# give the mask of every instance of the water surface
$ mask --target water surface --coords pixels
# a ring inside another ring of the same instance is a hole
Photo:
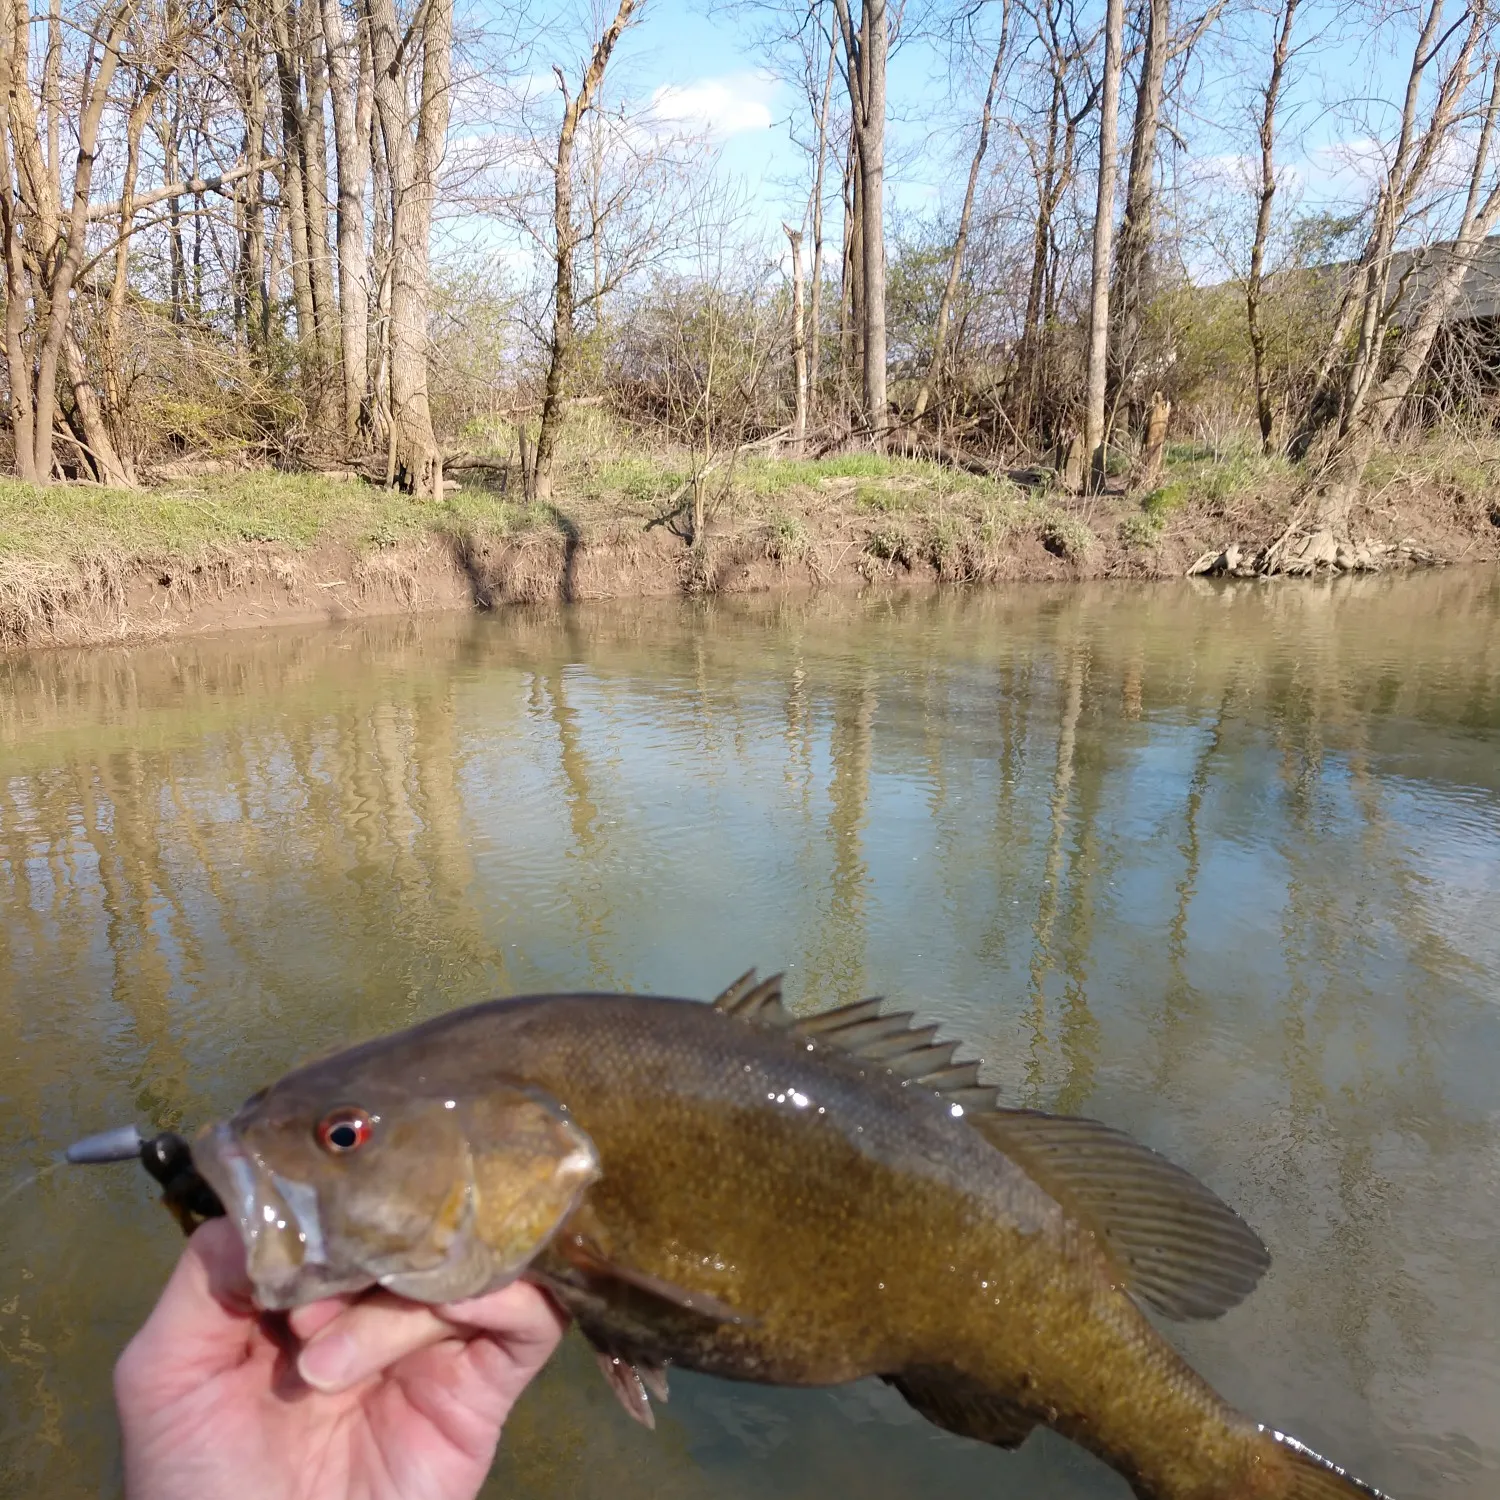
[[[1100,1114],[1185,1162],[1246,1213],[1273,1249],[1274,1269],[1250,1301],[1218,1323],[1172,1334],[1229,1398],[1408,1500],[1494,1500],[1500,1478],[1500,576],[1460,571],[1317,587],[1073,586],[909,599],[656,603],[353,625],[0,661],[0,1193],[81,1133],[125,1121],[194,1127],[307,1054],[494,994],[563,987],[622,987],[707,996],[749,965],[786,969],[793,1007],[822,1008],[877,990],[921,1009],[981,1051],[1011,1102]],[[490,1491],[495,1500],[794,1500],[826,1496],[1105,1500],[1127,1491],[1093,1461],[1048,1436],[1009,1456],[936,1433],[882,1387],[781,1393],[680,1375],[654,1436],[624,1419],[581,1346],[570,1343],[515,1414]],[[159,1287],[179,1245],[138,1169],[55,1172],[4,1205],[0,1231],[0,1494],[56,1497],[117,1492],[108,1367]]]

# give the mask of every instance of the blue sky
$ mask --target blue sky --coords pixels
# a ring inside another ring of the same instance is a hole
[[[779,222],[800,219],[807,189],[805,157],[789,138],[788,117],[806,110],[797,84],[779,79],[756,40],[754,12],[697,0],[646,0],[641,21],[628,32],[611,67],[613,94],[646,106],[659,118],[704,131],[714,140],[725,181],[744,194],[769,243],[779,238]],[[1297,35],[1303,46],[1289,70],[1279,157],[1283,170],[1282,209],[1345,211],[1366,197],[1382,137],[1394,121],[1372,97],[1399,98],[1412,32],[1401,12],[1375,26],[1333,0],[1304,0]],[[1262,84],[1269,48],[1269,16],[1244,7],[1200,48],[1192,103],[1181,119],[1179,145],[1163,140],[1163,159],[1189,184],[1197,216],[1187,260],[1195,276],[1214,280],[1229,269],[1224,252],[1247,242],[1252,209],[1253,91]],[[891,62],[888,206],[895,213],[955,207],[963,187],[982,76],[949,83],[946,54],[930,43],[913,39],[898,49]],[[545,68],[554,59],[576,77],[587,35],[598,34],[585,7],[568,27],[548,27],[537,54],[539,88],[551,90]],[[837,164],[830,164],[829,230],[837,232]],[[1132,97],[1127,84],[1121,115],[1121,135],[1128,135]],[[1003,132],[998,131],[992,164],[1006,156]]]

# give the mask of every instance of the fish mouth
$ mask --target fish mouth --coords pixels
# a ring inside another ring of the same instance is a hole
[[[281,1177],[241,1141],[227,1122],[204,1129],[190,1147],[195,1168],[214,1190],[240,1234],[256,1302],[267,1311],[285,1310],[340,1293],[363,1290],[375,1281],[369,1273],[332,1264],[323,1230],[317,1192],[313,1185]]]

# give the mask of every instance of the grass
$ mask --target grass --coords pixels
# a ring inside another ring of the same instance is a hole
[[[1149,572],[1172,567],[1176,551],[1250,534],[1291,495],[1301,473],[1285,459],[1264,457],[1250,433],[1215,442],[1170,444],[1159,484],[1150,492],[1075,500],[1046,485],[1029,489],[925,461],[866,453],[791,462],[751,453],[715,472],[726,491],[712,518],[716,532],[752,539],[773,560],[817,566],[851,554],[901,568],[930,565],[940,577],[1001,576],[1000,562],[1031,552],[1018,571],[1048,570],[1041,548],[1070,563]],[[0,564],[9,577],[21,569],[52,577],[69,565],[119,568],[136,560],[201,560],[264,547],[296,554],[330,544],[372,554],[445,533],[476,539],[531,533],[624,539],[661,515],[693,469],[685,450],[643,451],[639,438],[595,410],[565,430],[553,506],[529,505],[465,472],[463,488],[441,504],[421,502],[358,481],[266,471],[208,476],[158,489],[118,491],[79,484],[38,488],[0,479]],[[1429,439],[1383,448],[1372,463],[1366,491],[1463,492],[1500,515],[1493,499],[1500,463],[1484,446]]]
[[[434,530],[511,530],[527,519],[498,495],[481,491],[457,493],[442,505],[421,504],[374,486],[307,475],[262,472],[208,477],[163,489],[127,491],[79,485],[34,487],[0,479],[0,557],[62,560],[96,557],[198,556],[266,542],[297,553],[325,543],[341,543],[363,551],[395,546]]]

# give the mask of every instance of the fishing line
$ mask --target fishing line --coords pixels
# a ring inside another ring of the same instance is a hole
[[[34,1185],[54,1172],[60,1167],[67,1164],[65,1161],[55,1161],[18,1181],[0,1197],[1,1208],[23,1190]]]

